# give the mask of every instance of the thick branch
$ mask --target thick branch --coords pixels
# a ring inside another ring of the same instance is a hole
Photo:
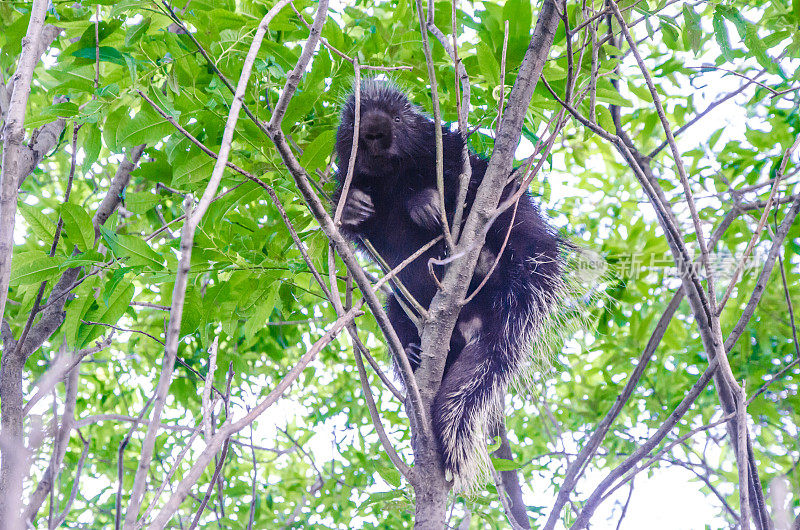
[[[54,445],[53,453],[50,463],[38,485],[32,494],[24,513],[23,520],[32,525],[40,508],[46,497],[53,487],[64,458],[75,421],[74,414],[77,394],[79,370],[76,366],[70,373],[66,383],[66,392],[65,405],[61,423]],[[61,355],[68,355],[66,348],[62,348]]]
[[[48,2],[44,0],[33,0],[27,32],[21,43],[21,52],[17,69],[11,80],[13,88],[5,120],[2,165],[0,169],[0,318],[4,313],[8,294],[13,248],[13,238],[19,185],[24,171],[23,148],[25,116],[34,69],[41,54],[42,31]],[[4,346],[0,379],[0,399],[2,403],[2,428],[0,434],[5,442],[0,465],[0,518],[7,528],[15,529],[22,526],[19,509],[21,502],[24,461],[16,453],[24,450],[22,435],[22,374],[24,359],[19,355],[11,355]]]

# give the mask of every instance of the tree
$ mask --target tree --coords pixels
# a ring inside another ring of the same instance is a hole
[[[327,2],[52,2],[37,1],[0,4],[0,114],[3,123],[0,198],[0,310],[2,320],[0,515],[9,528],[69,526],[270,528],[275,527],[586,527],[603,501],[620,498],[624,518],[637,473],[675,467],[689,470],[718,511],[718,520],[697,525],[791,528],[800,507],[797,391],[800,357],[794,309],[800,297],[798,209],[800,5],[796,2],[582,2],[366,2],[332,8]],[[589,321],[534,378],[534,392],[508,396],[506,425],[491,444],[495,481],[469,496],[450,493],[426,414],[444,371],[445,349],[483,241],[479,229],[496,212],[503,184],[513,167],[567,236],[603,256],[610,269]],[[470,148],[490,158],[490,169],[460,234],[422,330],[423,366],[393,374],[388,352],[401,350],[378,295],[392,276],[353,251],[332,218],[333,145],[340,101],[366,74],[392,77],[438,121],[469,133]],[[534,491],[552,494],[541,506]]]

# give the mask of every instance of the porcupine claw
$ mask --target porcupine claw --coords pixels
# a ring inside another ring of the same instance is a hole
[[[407,357],[412,368],[412,370],[416,370],[420,366],[421,362],[421,355],[422,351],[420,345],[413,343],[406,346],[405,351]]]

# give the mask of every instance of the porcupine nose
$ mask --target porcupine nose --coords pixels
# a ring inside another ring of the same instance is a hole
[[[368,111],[361,116],[359,139],[370,153],[377,155],[388,151],[391,146],[392,136],[392,122],[390,116],[384,112],[376,111]]]

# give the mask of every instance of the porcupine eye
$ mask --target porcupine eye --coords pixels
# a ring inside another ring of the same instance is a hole
[[[400,116],[396,116],[395,115],[394,120],[396,123],[400,123],[401,121],[401,120]]]

